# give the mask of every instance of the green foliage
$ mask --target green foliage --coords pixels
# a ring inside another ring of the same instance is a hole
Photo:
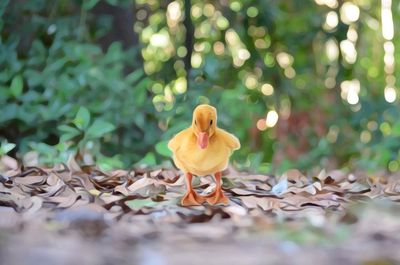
[[[70,149],[75,147],[78,152],[82,149],[86,147],[90,141],[97,140],[104,136],[106,134],[111,132],[116,129],[114,125],[99,118],[95,120],[91,125],[90,122],[90,112],[85,107],[81,107],[70,125],[62,125],[57,128],[63,133],[60,137],[60,142],[64,142],[71,141]],[[98,145],[101,143],[97,142],[96,144]]]
[[[17,143],[18,151],[21,156],[29,151],[38,152],[42,162],[51,164],[67,157],[72,152],[80,151],[91,152],[101,161],[110,161],[117,154],[129,154],[118,157],[118,165],[126,165],[139,160],[154,146],[161,132],[154,121],[154,109],[151,103],[147,101],[147,87],[149,80],[137,64],[137,56],[138,48],[123,49],[121,43],[115,42],[104,50],[96,41],[106,34],[111,27],[111,22],[106,15],[96,16],[89,11],[96,1],[87,1],[83,7],[69,1],[57,1],[47,6],[44,1],[35,0],[25,4],[17,5],[11,2],[2,6],[3,15],[1,19],[3,27],[1,34],[0,63],[3,70],[0,74],[0,100],[2,116],[0,114],[0,132],[5,138]],[[42,19],[48,15],[53,19]],[[32,20],[31,24],[23,22]],[[26,40],[27,32],[30,39]]]
[[[8,153],[15,148],[16,145],[12,143],[8,143],[7,141],[2,141],[0,147],[0,157],[7,154]]]
[[[188,50],[186,44],[187,35],[183,21],[185,1],[175,1],[181,11],[174,20],[168,16],[163,16],[166,7],[158,2],[137,1],[142,11],[150,6],[147,23],[138,23],[137,27],[143,41],[144,70],[152,79],[151,89],[154,94],[153,101],[159,113],[159,119],[170,126],[168,133],[179,131],[183,120],[190,121],[191,110],[198,103],[210,103],[218,106],[220,126],[237,134],[242,141],[242,149],[234,154],[237,167],[260,171],[281,171],[293,167],[304,169],[321,166],[330,168],[340,166],[375,170],[385,168],[394,171],[400,167],[399,146],[400,138],[394,135],[393,129],[383,132],[381,127],[391,127],[400,121],[398,104],[388,103],[384,98],[384,87],[390,85],[397,87],[394,76],[387,71],[382,59],[385,55],[381,36],[379,6],[373,6],[373,0],[355,4],[361,15],[352,22],[344,21],[343,2],[331,2],[337,6],[318,5],[313,1],[234,1],[214,3],[194,0],[191,4],[191,20],[194,28],[193,51],[190,71],[183,61]],[[353,81],[361,87],[356,102],[350,100],[343,87]],[[271,109],[279,112],[279,120],[275,128],[265,128],[264,120]],[[338,17],[337,25],[327,26],[327,14]],[[356,52],[354,62],[348,55],[352,51],[346,50],[345,44],[354,47]],[[397,16],[393,21],[395,28],[400,24]],[[375,122],[377,129],[370,125]],[[400,42],[396,38],[394,46]]]

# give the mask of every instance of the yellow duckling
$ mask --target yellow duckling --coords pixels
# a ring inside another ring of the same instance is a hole
[[[214,205],[219,203],[228,204],[229,200],[223,193],[221,187],[221,171],[226,169],[232,152],[240,148],[240,142],[235,136],[217,127],[217,112],[215,107],[205,104],[196,107],[193,113],[192,125],[188,128],[183,130],[174,136],[168,143],[168,147],[173,153],[173,158],[176,166],[184,172],[186,178],[187,188],[187,192],[182,199],[181,204],[184,206],[199,205],[207,201],[209,204]],[[194,190],[192,186],[192,180],[193,174],[197,176],[204,176],[214,174],[216,185],[215,191],[209,195],[205,197],[198,195]]]

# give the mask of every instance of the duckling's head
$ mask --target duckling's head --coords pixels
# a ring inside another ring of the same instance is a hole
[[[201,149],[207,148],[209,140],[214,134],[216,129],[217,119],[217,113],[216,108],[206,104],[203,104],[196,107],[193,113],[192,128],[197,138],[197,143]]]

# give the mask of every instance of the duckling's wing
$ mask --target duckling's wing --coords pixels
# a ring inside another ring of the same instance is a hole
[[[240,148],[240,143],[237,137],[230,133],[229,133],[222,129],[217,129],[217,132],[218,136],[222,138],[223,140],[228,146],[230,148],[233,150],[236,150]]]
[[[168,148],[173,152],[174,152],[178,149],[188,136],[188,132],[186,128],[185,130],[181,131],[174,136],[168,143]]]

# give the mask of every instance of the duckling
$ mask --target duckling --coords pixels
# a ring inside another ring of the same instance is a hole
[[[240,142],[235,136],[217,127],[217,109],[207,104],[203,104],[196,107],[193,112],[193,117],[191,126],[177,133],[168,143],[168,147],[172,152],[175,165],[184,172],[186,180],[187,192],[181,200],[182,206],[200,205],[206,201],[211,205],[220,204],[228,204],[229,200],[223,193],[221,187],[221,171],[227,168],[230,155],[236,150],[240,148]],[[213,174],[216,182],[216,190],[207,196],[201,196],[192,188],[192,181],[193,175],[200,176],[205,176]]]

